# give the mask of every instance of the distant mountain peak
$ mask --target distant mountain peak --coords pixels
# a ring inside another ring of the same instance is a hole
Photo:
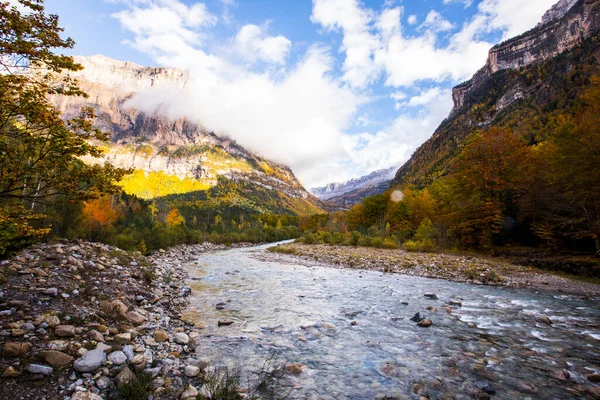
[[[540,25],[542,25],[561,18],[579,1],[577,0],[560,0],[547,11],[543,16]]]
[[[381,183],[387,183],[394,177],[397,166],[385,169],[379,170],[358,178],[354,178],[344,182],[338,182],[332,183],[319,187],[309,189],[309,191],[322,200],[327,200],[338,197],[350,192],[371,187],[381,187]]]

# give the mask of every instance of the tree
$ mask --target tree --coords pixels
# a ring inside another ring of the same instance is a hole
[[[127,171],[104,164],[89,165],[80,161],[83,156],[100,157],[103,152],[90,141],[106,141],[108,136],[91,125],[95,113],[90,109],[82,109],[81,114],[68,120],[63,119],[59,111],[50,104],[48,97],[53,95],[74,96],[85,96],[67,72],[83,69],[70,57],[53,53],[54,49],[73,48],[73,39],[62,39],[60,35],[63,30],[58,24],[58,16],[46,15],[42,0],[17,0],[26,9],[23,13],[6,1],[0,1],[0,213],[5,220],[14,218],[18,225],[24,221],[15,214],[25,218],[34,214],[37,203],[50,203],[60,197],[70,202],[94,199],[103,193],[113,193],[119,189],[115,184]]]

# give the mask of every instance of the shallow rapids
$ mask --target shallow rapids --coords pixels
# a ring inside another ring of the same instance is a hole
[[[188,265],[192,295],[187,317],[205,328],[198,342],[197,357],[209,360],[211,365],[240,369],[249,380],[268,358],[304,365],[299,375],[288,374],[282,384],[286,386],[287,399],[372,399],[387,396],[402,398],[471,398],[488,394],[495,399],[554,399],[585,398],[588,389],[594,385],[584,376],[600,372],[600,309],[598,300],[524,290],[504,289],[377,272],[304,266],[300,264],[267,262],[256,257],[269,246],[206,253],[196,262]],[[434,322],[430,328],[419,327],[411,319],[417,312]],[[219,319],[233,321],[233,325],[217,327]],[[425,293],[436,293],[438,300],[425,297]],[[546,315],[553,324],[547,325]]]

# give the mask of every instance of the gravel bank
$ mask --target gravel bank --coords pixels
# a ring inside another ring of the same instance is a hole
[[[297,263],[298,258],[308,265],[372,270],[441,279],[459,282],[540,290],[584,296],[600,296],[600,285],[573,280],[530,268],[509,263],[505,261],[474,256],[465,256],[437,253],[416,253],[399,250],[338,246],[313,245],[293,243],[277,246],[274,252],[268,252],[261,256],[273,261],[289,261],[291,256]]]
[[[207,243],[191,246],[181,246],[146,257],[105,245],[80,241],[62,242],[52,245],[39,244],[26,249],[17,256],[0,264],[0,370],[3,398],[20,399],[86,399],[91,400],[115,398],[118,388],[130,382],[139,371],[151,376],[151,390],[154,398],[194,398],[201,388],[197,376],[208,366],[205,361],[194,358],[195,342],[199,328],[186,324],[181,318],[191,289],[185,286],[183,264],[204,252],[225,247]]]

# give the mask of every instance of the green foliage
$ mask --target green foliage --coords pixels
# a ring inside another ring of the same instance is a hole
[[[240,372],[231,372],[227,369],[218,369],[214,372],[205,372],[202,376],[203,391],[197,398],[199,400],[209,400],[213,399],[226,400],[241,400],[243,398],[239,391],[240,379]]]
[[[118,389],[118,396],[124,400],[146,400],[151,392],[152,384],[152,379],[151,375],[144,373],[136,373],[135,378],[129,382],[121,385]]]

